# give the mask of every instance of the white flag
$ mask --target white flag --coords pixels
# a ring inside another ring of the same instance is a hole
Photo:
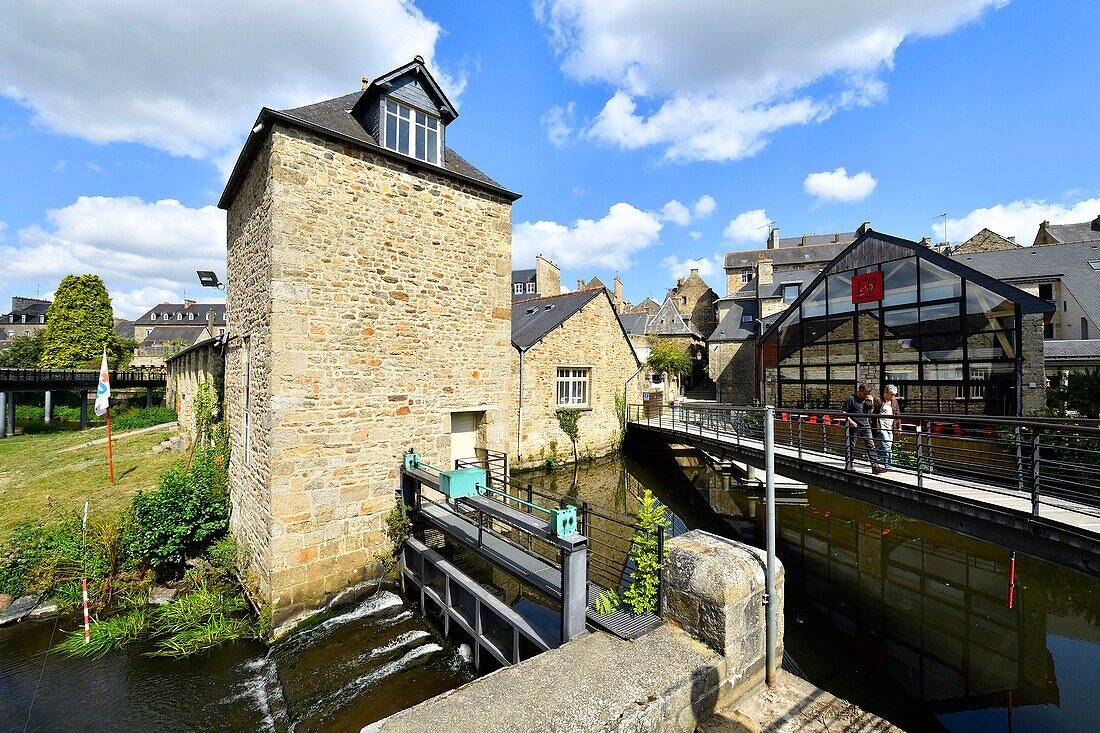
[[[105,414],[109,406],[109,400],[111,393],[106,350],[104,349],[100,370],[99,379],[94,407],[94,411],[97,416],[101,416]]]

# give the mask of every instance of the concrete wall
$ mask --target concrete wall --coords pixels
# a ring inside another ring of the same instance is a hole
[[[554,455],[565,461],[572,462],[572,443],[560,429],[556,416],[556,378],[558,366],[586,367],[590,369],[589,408],[580,408],[578,451],[582,454],[604,455],[618,447],[620,430],[614,399],[638,368],[639,364],[608,297],[600,294],[523,355],[523,434],[517,450],[517,434],[519,382],[519,353],[512,348],[513,381],[512,386],[513,404],[509,446],[510,464],[517,468],[542,464],[548,456]],[[630,384],[629,401],[634,404],[640,401],[639,376]]]
[[[216,395],[221,393],[225,368],[224,357],[220,344],[211,339],[196,346],[166,361],[167,373],[166,402],[177,414],[180,426],[193,441],[195,437],[195,420],[194,399],[201,385],[207,383]]]
[[[276,628],[348,584],[378,571],[377,558],[389,549],[383,534],[384,517],[392,507],[402,452],[413,447],[436,466],[450,462],[451,413],[476,412],[480,446],[504,451],[508,433],[507,391],[511,383],[510,310],[511,207],[508,201],[432,173],[429,166],[408,167],[389,158],[335,144],[303,132],[276,125],[229,212],[228,293],[231,345],[227,366],[229,416],[234,442],[230,471],[234,531],[247,542],[260,596],[271,603]],[[244,435],[244,380],[251,364],[251,436]]]

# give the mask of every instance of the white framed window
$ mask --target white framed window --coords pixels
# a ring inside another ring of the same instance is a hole
[[[429,163],[438,164],[442,158],[441,143],[441,123],[437,117],[414,109],[391,99],[386,99],[384,103],[383,146],[387,148]]]
[[[529,293],[534,293],[535,291],[535,283],[533,282],[530,282],[526,283],[526,292]]]
[[[782,292],[783,302],[789,304],[794,302],[798,298],[800,291],[800,286],[797,282],[793,284],[784,284],[782,287]]]
[[[150,315],[150,320],[152,321],[156,321],[157,319],[157,315],[155,312]]]
[[[195,314],[193,313],[189,313],[188,316],[188,320],[192,321],[195,320]]]
[[[513,283],[513,291],[515,294],[519,294],[523,293],[524,289],[523,283]]]
[[[176,313],[177,321],[182,321],[183,319],[183,314],[181,313]]]
[[[750,271],[745,271],[740,273],[740,279],[742,283],[748,283],[752,281],[753,277],[753,273]]]
[[[584,367],[558,367],[557,374],[556,404],[560,406],[581,407],[587,407],[589,403],[590,368]]]

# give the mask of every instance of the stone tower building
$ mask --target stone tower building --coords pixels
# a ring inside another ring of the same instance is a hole
[[[378,573],[378,559],[390,549],[383,533],[384,518],[393,506],[402,452],[415,447],[430,464],[445,466],[481,447],[505,451],[509,431],[511,203],[518,197],[469,164],[445,144],[456,111],[419,57],[350,94],[296,109],[261,111],[218,205],[228,211],[226,411],[233,443],[229,469],[233,530],[244,549],[257,596],[271,607],[275,629],[286,629],[301,613],[355,581]]]

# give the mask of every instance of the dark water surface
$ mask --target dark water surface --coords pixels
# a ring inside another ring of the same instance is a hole
[[[1008,606],[1011,551],[811,486],[807,491],[779,497],[778,553],[786,572],[785,625],[787,656],[811,682],[911,731],[1100,731],[1100,581],[1067,568],[1017,553],[1013,607]],[[762,535],[763,498],[732,488],[693,450],[634,452],[581,469],[574,489],[572,471],[522,476],[537,487],[632,512],[642,489],[650,488],[674,515],[675,532],[697,527],[756,544]]]
[[[72,659],[50,653],[27,731],[50,731],[280,731],[359,731],[362,726],[469,681],[472,674],[453,648],[445,648],[434,629],[392,592],[384,590],[369,599],[334,610],[309,629],[297,633],[269,649],[256,642],[225,644],[205,655],[179,661],[145,656],[150,647],[137,645],[98,660]],[[0,731],[22,731],[53,626],[51,622],[24,622],[0,630]],[[63,621],[58,632],[77,626],[76,621]]]

